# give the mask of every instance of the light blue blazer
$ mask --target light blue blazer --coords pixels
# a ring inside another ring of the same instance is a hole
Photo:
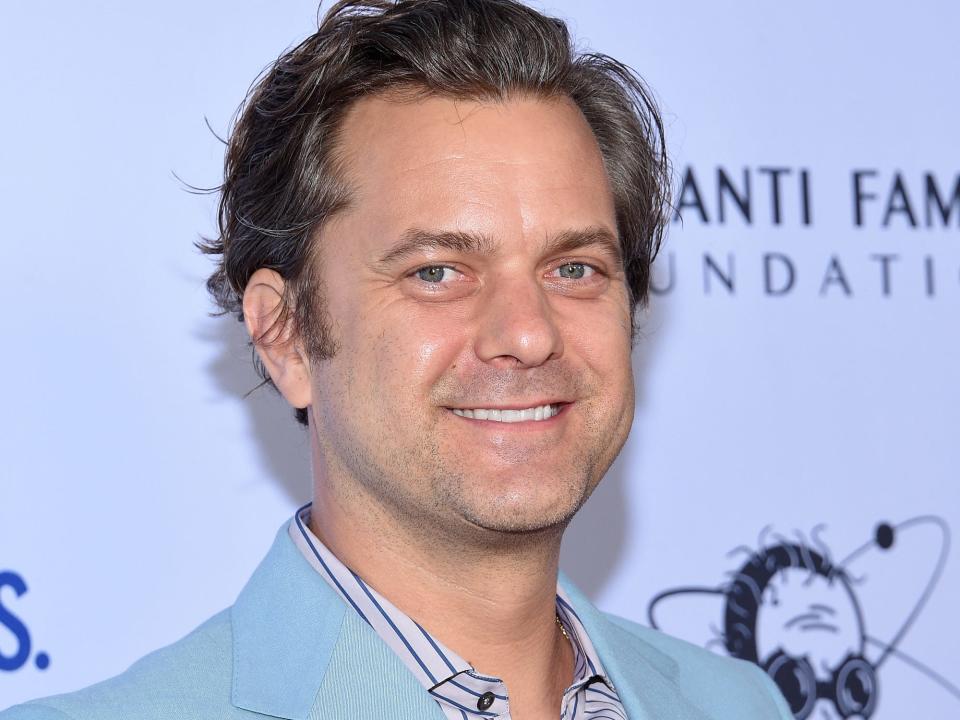
[[[445,720],[439,706],[377,634],[335,594],[297,549],[283,526],[268,553],[231,607],[217,614],[178,642],[145,656],[120,675],[77,692],[40,699],[0,712],[0,720],[250,720],[262,718],[297,720]],[[721,656],[597,610],[565,577],[560,579],[623,702],[629,720],[792,720],[783,698],[761,670],[753,665]]]

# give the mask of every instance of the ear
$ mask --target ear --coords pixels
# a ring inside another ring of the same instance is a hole
[[[258,355],[274,384],[288,402],[295,408],[305,408],[311,404],[311,387],[308,358],[293,330],[293,313],[290,307],[283,322],[278,323],[284,304],[285,280],[275,271],[261,267],[251,277],[243,294],[243,314],[245,323]]]

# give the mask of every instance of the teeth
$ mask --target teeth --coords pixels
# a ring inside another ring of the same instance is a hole
[[[559,412],[559,405],[545,405],[519,410],[507,410],[478,408],[474,409],[453,409],[453,413],[465,418],[510,423],[516,422],[548,420]]]

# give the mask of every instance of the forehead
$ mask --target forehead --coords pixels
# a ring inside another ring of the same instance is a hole
[[[375,96],[359,100],[349,111],[342,126],[339,148],[352,192],[351,208],[345,212],[351,225],[361,225],[386,244],[412,226],[432,230],[457,229],[486,234],[499,239],[526,238],[587,226],[604,227],[616,234],[613,199],[597,142],[582,113],[569,98],[518,97],[500,102],[465,101],[433,96],[415,100],[401,100]]]

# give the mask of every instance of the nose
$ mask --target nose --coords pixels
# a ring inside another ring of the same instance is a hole
[[[563,341],[556,317],[544,290],[534,278],[519,278],[512,280],[503,279],[488,289],[479,306],[478,330],[475,343],[475,353],[481,361],[502,367],[535,367],[563,354]]]

